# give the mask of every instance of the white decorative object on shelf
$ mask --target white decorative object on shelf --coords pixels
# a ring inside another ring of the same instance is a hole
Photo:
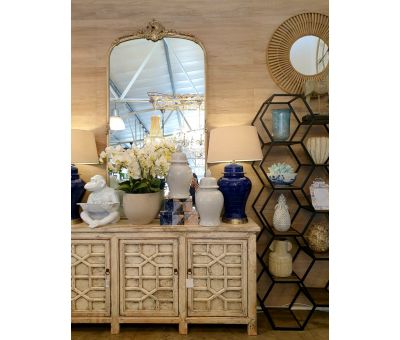
[[[287,205],[285,196],[281,194],[278,199],[278,203],[275,206],[275,211],[273,217],[273,225],[275,229],[279,231],[284,232],[290,229],[291,224],[291,220]]]
[[[114,189],[107,186],[104,177],[100,175],[94,175],[84,188],[89,191],[93,192],[89,195],[87,203],[79,203],[83,210],[80,215],[83,221],[87,223],[91,229],[93,228],[111,223],[115,223],[119,221],[120,217],[119,210],[120,203],[118,195]]]
[[[306,143],[306,147],[313,160],[315,164],[324,164],[328,158],[329,156],[329,138],[327,137],[311,137],[309,138],[308,138]]]
[[[329,210],[329,185],[325,183],[322,179],[316,178],[313,182],[310,187],[310,192],[312,204],[315,210]]]
[[[193,175],[191,168],[189,167],[186,155],[182,152],[174,152],[171,158],[171,162],[168,173],[167,178],[167,182],[169,190],[169,198],[175,198],[179,199],[188,198],[190,194],[189,190]]]
[[[220,225],[221,221],[221,213],[223,206],[224,200],[223,195],[218,189],[219,187],[215,178],[211,176],[210,170],[207,170],[206,176],[200,182],[199,188],[196,192],[196,207],[199,213],[200,217],[200,225],[205,226],[216,226]]]
[[[292,249],[292,245],[289,241],[285,240],[274,240],[269,247],[271,251],[269,255],[269,270],[271,274],[277,277],[287,277],[291,275],[292,271],[292,257],[289,251]]]
[[[296,178],[297,174],[289,164],[282,162],[284,163],[275,163],[270,167],[268,167],[268,171],[270,171],[266,174],[273,184],[278,185],[289,185],[293,184]]]

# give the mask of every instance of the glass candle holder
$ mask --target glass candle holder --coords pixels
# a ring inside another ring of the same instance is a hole
[[[290,109],[273,109],[272,112],[272,130],[273,140],[276,141],[287,141],[290,135],[290,113],[291,113]]]

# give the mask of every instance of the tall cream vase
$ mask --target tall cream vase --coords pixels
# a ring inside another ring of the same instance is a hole
[[[126,216],[130,223],[139,225],[151,223],[157,216],[161,208],[162,201],[163,197],[163,191],[152,193],[124,193],[123,198],[123,209]]]
[[[292,249],[292,245],[289,241],[285,240],[274,240],[270,246],[271,251],[269,255],[269,270],[271,274],[277,277],[287,277],[291,275],[292,271],[292,257],[289,251]]]
[[[315,164],[324,164],[328,158],[329,156],[329,138],[327,137],[311,137],[307,139],[306,143],[306,147],[313,160]]]

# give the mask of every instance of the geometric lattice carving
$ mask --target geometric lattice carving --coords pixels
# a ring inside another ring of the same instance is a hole
[[[153,316],[178,316],[178,243],[177,239],[162,240],[151,240],[120,240],[120,283],[121,287],[120,306],[120,311],[121,315],[130,316],[138,315],[142,316],[147,314]]]
[[[73,316],[91,316],[110,316],[110,300],[109,275],[105,270],[110,268],[109,245],[109,241],[103,240],[72,240],[71,249],[71,311]]]
[[[218,241],[210,240],[188,240],[188,267],[191,271],[193,280],[193,288],[188,290],[188,315],[193,316],[247,316],[247,241],[241,240]]]

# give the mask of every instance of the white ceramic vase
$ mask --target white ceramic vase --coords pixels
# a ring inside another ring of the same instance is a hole
[[[327,137],[311,137],[307,139],[306,143],[306,147],[313,160],[315,164],[324,164],[328,158],[329,156],[329,138]]]
[[[273,217],[273,224],[274,228],[278,231],[284,232],[289,230],[291,225],[291,220],[288,208],[285,197],[282,193],[278,198],[278,202],[275,206],[275,211]]]
[[[277,277],[287,277],[291,275],[292,271],[292,257],[289,251],[292,249],[292,245],[289,241],[285,240],[274,240],[269,248],[271,251],[269,255],[269,270],[271,274]]]
[[[217,181],[214,177],[208,176],[210,177],[205,177],[200,181],[199,188],[196,192],[196,207],[198,211],[200,216],[200,220],[199,224],[202,226],[216,226],[220,225],[221,221],[221,213],[223,206],[224,201],[223,194],[218,190],[219,186],[218,187]]]
[[[176,152],[172,154],[170,167],[166,178],[169,190],[169,194],[168,197],[171,198],[181,199],[188,198],[190,194],[189,190],[193,175],[190,167],[189,167],[186,155],[182,152]]]
[[[151,223],[157,216],[160,210],[163,197],[163,191],[153,193],[139,193],[135,194],[131,193],[125,193],[123,196],[123,207],[124,213],[130,223],[139,225]]]

